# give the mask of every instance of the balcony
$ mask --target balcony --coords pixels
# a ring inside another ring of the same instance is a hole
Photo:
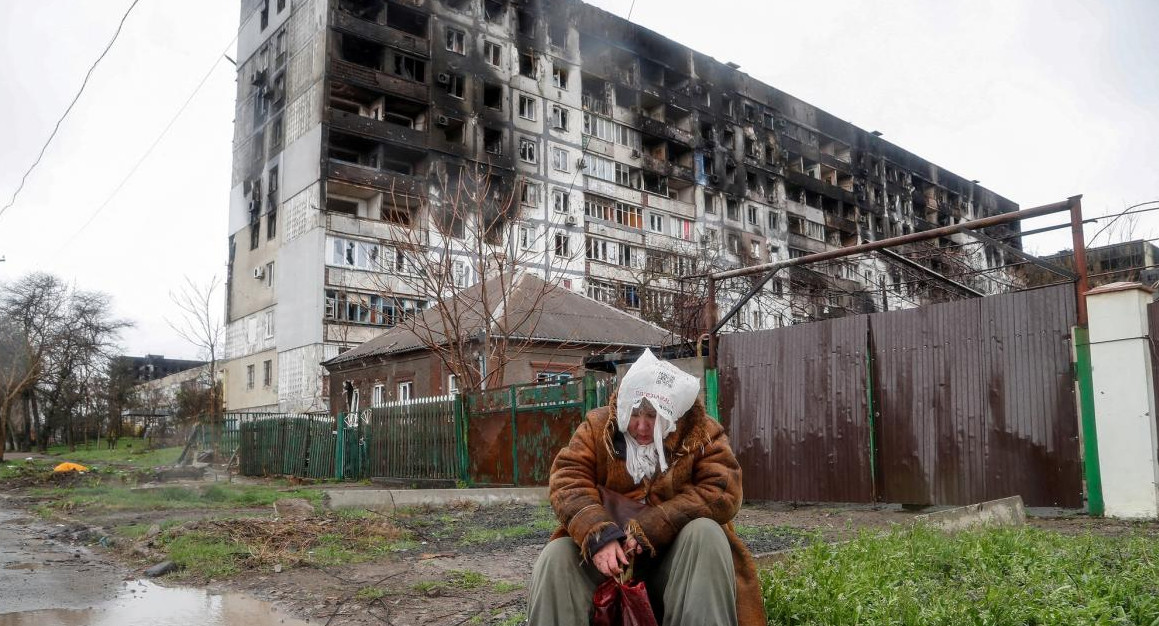
[[[690,181],[695,180],[692,168],[683,166],[656,158],[644,153],[641,158],[641,163],[642,167],[651,171],[670,177]]]
[[[335,109],[329,109],[328,118],[332,128],[368,137],[400,143],[418,148],[427,148],[427,134],[423,131],[419,131],[396,124],[389,123],[349,112]]]
[[[326,177],[357,185],[368,186],[394,194],[412,196],[424,196],[426,189],[426,182],[418,177],[331,159],[327,162]]]
[[[652,118],[645,115],[639,115],[637,119],[642,132],[656,136],[665,138],[690,146],[693,144],[694,139],[692,133],[682,130],[663,121]]]
[[[356,17],[344,11],[334,9],[332,24],[336,30],[391,47],[406,52],[420,56],[429,58],[430,54],[428,39],[403,32],[385,25]]]
[[[379,220],[367,219],[338,213],[328,212],[326,216],[326,230],[339,234],[373,238],[380,241],[412,245],[417,243],[423,245],[429,245],[429,231],[424,229],[416,230],[408,226]]]
[[[427,85],[399,78],[374,69],[334,58],[332,62],[332,74],[335,78],[368,88],[381,90],[421,102],[429,102],[429,89]]]

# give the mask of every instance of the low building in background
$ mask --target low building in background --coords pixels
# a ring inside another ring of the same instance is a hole
[[[1086,252],[1089,286],[1092,288],[1116,282],[1136,282],[1153,287],[1159,286],[1159,247],[1147,240],[1134,240],[1097,247],[1087,247]],[[1027,287],[1041,286],[1059,282],[1066,278],[1039,266],[1027,263],[1019,266],[1019,272]],[[1041,261],[1074,272],[1073,250],[1065,250],[1052,255],[1040,257]]]
[[[521,272],[509,277],[498,277],[475,285],[450,301],[424,311],[384,333],[323,363],[329,373],[330,408],[335,413],[424,397],[443,395],[474,389],[492,389],[519,383],[556,381],[571,376],[582,376],[584,359],[592,355],[643,347],[655,348],[672,341],[672,334],[660,327],[581,294],[547,282],[532,273]],[[445,311],[460,311],[462,315],[450,319]]]

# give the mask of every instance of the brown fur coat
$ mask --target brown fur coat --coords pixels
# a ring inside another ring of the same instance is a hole
[[[690,520],[709,517],[721,524],[731,545],[736,578],[738,619],[741,626],[763,626],[766,622],[755,564],[750,553],[735,532],[732,521],[742,502],[740,469],[721,426],[706,414],[703,403],[699,399],[677,423],[675,431],[663,440],[669,471],[636,484],[627,471],[622,452],[614,443],[617,432],[614,395],[609,406],[591,411],[553,463],[550,481],[550,502],[562,525],[553,534],[552,539],[569,536],[579,545],[584,558],[588,558],[589,539],[616,525],[601,503],[598,485],[636,500],[644,499],[650,506],[624,531],[633,536],[647,549],[663,551]]]

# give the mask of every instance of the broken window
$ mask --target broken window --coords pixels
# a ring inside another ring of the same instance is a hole
[[[739,221],[739,203],[736,199],[730,198],[726,198],[726,216],[728,220]]]
[[[524,76],[534,78],[536,77],[536,64],[534,54],[527,52],[520,52],[519,57],[519,73]]]
[[[275,38],[275,67],[280,67],[285,62],[286,48],[286,44],[287,36],[286,31],[284,28],[278,32]]]
[[[520,200],[522,205],[532,207],[538,207],[538,186],[536,183],[524,182],[521,188],[521,193]]]
[[[551,149],[552,165],[553,169],[564,172],[570,172],[569,161],[569,156],[567,151],[562,148],[553,146]]]
[[[465,85],[465,77],[461,74],[446,72],[439,75],[440,80],[444,85],[446,92],[452,96],[460,99],[464,99]]]
[[[418,82],[425,82],[425,62],[418,59],[401,54],[396,53],[394,59],[394,74],[403,78]]]
[[[755,119],[756,113],[756,108],[751,104],[746,101],[743,105],[743,110],[745,119],[751,121]]]
[[[484,45],[484,57],[487,63],[493,66],[500,67],[501,65],[501,52],[502,48],[499,44],[485,40]]]
[[[255,250],[258,248],[260,240],[260,221],[250,224],[250,250]]]
[[[567,43],[568,27],[566,22],[558,21],[560,22],[553,22],[548,24],[549,34],[549,38],[551,45],[561,48],[566,48]]]
[[[559,105],[552,105],[552,128],[560,130],[566,131],[570,128],[568,122],[569,118],[567,109]]]
[[[535,25],[535,20],[533,15],[529,12],[525,10],[517,10],[517,34],[529,36],[534,35]]]
[[[263,360],[263,387],[270,387],[272,383],[272,360]],[[267,330],[267,338],[272,337],[272,330]],[[266,314],[272,318],[272,312]]]
[[[649,220],[649,230],[653,232],[660,233],[664,233],[664,217],[662,214],[650,213]]]
[[[465,43],[466,33],[460,30],[447,27],[446,32],[445,44],[447,50],[463,55],[467,54]]]
[[[611,215],[614,207],[612,202],[596,196],[585,196],[584,201],[584,212],[586,217],[609,221],[611,220]]]
[[[490,154],[502,155],[503,151],[503,135],[502,130],[489,128],[484,128],[484,147],[486,152]]]
[[[440,119],[440,125],[444,127],[444,136],[448,143],[460,144],[464,143],[465,127],[463,120],[442,116]]]
[[[484,82],[483,87],[483,102],[484,106],[501,111],[503,110],[503,90],[501,85]]]
[[[554,234],[554,252],[556,256],[565,257],[571,257],[570,235],[564,231],[558,230]]]
[[[722,104],[723,114],[731,118],[734,115],[733,110],[733,101],[731,97],[726,95],[722,97]]]
[[[334,197],[328,197],[326,203],[326,210],[332,212],[347,214],[352,216],[357,215],[359,206],[357,202]]]
[[[270,154],[280,151],[282,147],[282,141],[283,137],[282,128],[282,116],[276,117],[267,124],[267,136],[269,144],[269,150]]]
[[[381,70],[384,56],[386,49],[382,45],[350,35],[342,35],[340,39],[340,58],[345,61],[377,70]]]
[[[706,214],[717,214],[717,197],[714,195],[709,193],[705,193],[704,198],[704,209]]]
[[[728,248],[731,253],[739,255],[740,253],[740,238],[735,234],[729,234],[727,237]]]
[[[525,95],[519,95],[519,113],[520,117],[533,121],[537,119],[536,113],[537,107],[537,103],[536,99]]]
[[[269,21],[269,0],[263,0],[260,12],[260,30],[263,30],[267,28]],[[249,386],[251,388],[253,387],[252,382],[252,376],[251,378],[251,382]]]
[[[505,15],[505,5],[501,2],[494,0],[485,0],[483,4],[485,20],[492,22],[501,22]]]
[[[615,182],[620,185],[625,186],[631,186],[631,169],[625,164],[617,162],[615,165]]]
[[[247,389],[253,389],[255,385],[255,364],[250,364],[246,366],[246,385]]]
[[[776,212],[769,210],[767,218],[767,226],[770,231],[778,230],[778,216]]]
[[[520,140],[519,151],[520,159],[529,163],[537,163],[536,146],[535,141],[525,138],[521,138]]]
[[[566,214],[570,214],[569,201],[569,192],[557,188],[552,190],[552,204],[554,213]]]
[[[568,87],[568,69],[556,66],[553,69],[553,85],[560,89],[566,90]]]
[[[450,8],[454,10],[459,11],[465,12],[469,10],[471,2],[471,0],[445,0],[445,4]]]
[[[429,16],[421,12],[412,9],[397,2],[387,0],[386,5],[388,14],[387,23],[392,28],[419,38],[427,39]]]
[[[758,222],[758,207],[751,204],[747,206],[747,213],[748,223],[755,226]]]

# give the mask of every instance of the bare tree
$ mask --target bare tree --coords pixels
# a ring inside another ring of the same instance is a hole
[[[366,304],[370,323],[405,326],[455,375],[459,389],[472,390],[503,383],[508,364],[529,348],[545,299],[559,286],[563,268],[579,253],[568,234],[565,211],[554,211],[533,185],[481,166],[450,167],[437,173],[433,194],[420,200],[388,194],[383,214],[408,215],[392,244],[376,249],[377,303],[337,303],[334,307],[357,311]],[[519,306],[511,306],[516,283],[520,283]],[[529,272],[543,280],[520,282],[524,272]],[[430,311],[421,312],[421,302],[434,302]],[[534,221],[534,215],[548,215],[548,220]]]
[[[218,310],[214,302],[214,295],[220,285],[220,281],[215,275],[202,285],[187,277],[181,289],[170,293],[170,299],[182,311],[178,320],[166,320],[170,327],[184,339],[199,349],[201,356],[207,359],[208,365],[205,378],[200,382],[209,392],[209,401],[206,406],[214,425],[221,421],[222,391],[217,376],[217,359],[223,347],[224,329]]]

